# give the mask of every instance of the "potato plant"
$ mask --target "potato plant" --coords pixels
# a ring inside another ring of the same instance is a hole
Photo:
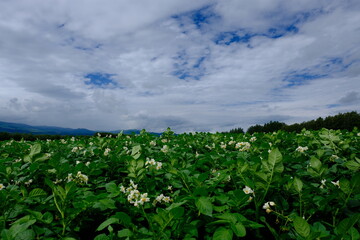
[[[143,131],[138,135],[127,136],[120,133],[116,138],[95,136],[91,138],[69,137],[58,140],[36,141],[0,141],[0,233],[3,240],[52,239],[216,239],[360,239],[360,172],[360,134],[356,128],[352,132],[328,130],[312,131],[304,130],[299,134],[280,131],[268,134],[261,133],[249,134],[192,133],[176,135],[169,129],[159,137]]]

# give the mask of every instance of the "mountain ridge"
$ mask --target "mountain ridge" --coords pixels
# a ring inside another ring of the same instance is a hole
[[[20,123],[16,123],[0,121],[0,132],[15,133],[31,134],[38,135],[72,135],[77,136],[82,135],[89,136],[93,135],[98,132],[105,132],[112,133],[116,134],[122,131],[125,134],[139,134],[142,130],[134,129],[121,130],[105,131],[97,131],[91,130],[84,128],[68,128],[53,126],[36,126]],[[159,133],[150,133],[157,135],[161,135]]]

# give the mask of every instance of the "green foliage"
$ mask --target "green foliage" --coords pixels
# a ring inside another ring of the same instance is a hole
[[[176,135],[169,129],[159,137],[150,134],[143,130],[140,134],[128,136],[123,134],[87,137],[68,137],[58,140],[14,141],[0,141],[0,239],[236,239],[244,237],[250,239],[358,239],[360,223],[359,203],[360,189],[359,157],[360,151],[360,135],[357,129],[346,131],[322,129],[318,131],[304,130],[297,134],[280,131],[268,133],[241,134],[221,133],[213,134],[207,133],[185,134]]]

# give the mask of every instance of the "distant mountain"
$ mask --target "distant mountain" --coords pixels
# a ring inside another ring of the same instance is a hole
[[[0,121],[0,132],[17,133],[25,133],[39,135],[72,135],[76,136],[83,135],[89,136],[93,135],[97,132],[102,132],[100,131],[94,131],[83,128],[74,129],[70,128],[66,128],[50,126],[33,126],[25,124],[5,122]],[[141,130],[133,129],[129,129],[131,130],[123,130],[124,135],[125,134],[139,134]],[[118,131],[107,131],[105,132],[114,133],[118,133],[122,131],[120,130],[116,130]],[[160,135],[160,133],[151,133],[156,135]]]

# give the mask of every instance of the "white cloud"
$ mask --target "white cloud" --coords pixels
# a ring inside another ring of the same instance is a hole
[[[144,128],[150,131],[161,131],[170,126],[176,131],[221,131],[240,126],[246,128],[253,124],[274,120],[290,122],[302,121],[347,110],[360,110],[357,104],[359,83],[360,46],[360,4],[356,1],[287,1],[283,0],[263,1],[168,1],[164,0],[131,2],[125,1],[39,1],[14,0],[0,2],[0,30],[3,34],[0,40],[0,120],[42,125],[54,125],[68,127],[83,127],[102,130]],[[84,76],[91,73],[114,74],[112,80],[116,82],[118,87],[88,85]],[[225,32],[229,33],[217,45],[216,40]],[[193,17],[204,18],[196,26]],[[307,75],[308,80],[294,83],[288,81],[299,81]]]

